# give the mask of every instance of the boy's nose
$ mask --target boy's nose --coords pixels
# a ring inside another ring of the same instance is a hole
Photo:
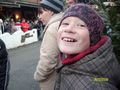
[[[74,28],[75,30],[74,25],[68,25],[66,28],[65,32],[72,33],[76,32],[75,31]]]

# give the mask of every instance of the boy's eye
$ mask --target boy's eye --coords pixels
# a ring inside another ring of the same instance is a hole
[[[62,25],[69,25],[69,23],[64,22],[62,23],[60,24]]]
[[[81,24],[77,24],[78,27],[86,27],[86,25]]]

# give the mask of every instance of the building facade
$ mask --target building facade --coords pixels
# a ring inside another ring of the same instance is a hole
[[[24,18],[28,20],[32,20],[37,18],[38,5],[39,1],[40,0],[3,0],[1,1],[0,2],[0,18],[2,18],[4,20],[8,18],[12,18],[16,21],[20,20],[20,19]]]

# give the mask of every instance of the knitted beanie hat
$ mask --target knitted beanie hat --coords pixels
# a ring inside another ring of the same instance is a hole
[[[64,7],[64,3],[63,0],[44,0],[40,1],[40,6],[52,11],[55,13],[58,13],[62,11]]]
[[[85,4],[76,4],[72,6],[66,10],[62,18],[61,22],[66,18],[72,16],[77,17],[84,21],[86,24],[88,28],[90,35],[90,44],[91,46],[96,44],[101,38],[101,36],[103,32],[104,27],[104,23],[100,16],[97,14],[95,10],[94,10],[89,6]],[[61,26],[61,23],[60,24]]]

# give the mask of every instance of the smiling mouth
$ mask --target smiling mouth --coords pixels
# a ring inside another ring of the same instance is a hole
[[[63,36],[62,40],[68,42],[76,42],[77,40],[72,38],[64,37]]]

